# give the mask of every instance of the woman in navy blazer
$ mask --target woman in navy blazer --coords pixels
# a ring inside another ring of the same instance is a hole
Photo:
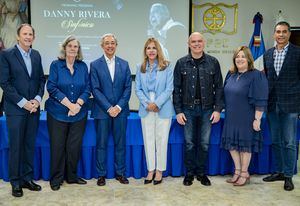
[[[59,59],[52,62],[50,68],[50,72],[47,87],[49,94],[49,98],[46,102],[47,118],[47,122],[50,139],[51,160],[50,185],[52,190],[59,190],[66,174],[66,183],[86,184],[86,181],[78,177],[77,176],[77,165],[80,155],[81,147],[87,119],[87,102],[90,95],[89,77],[87,65],[82,60],[83,58],[80,43],[74,36],[69,36],[63,41],[61,48],[61,55],[57,58]]]
[[[171,98],[173,90],[173,70],[169,63],[164,56],[159,42],[153,38],[149,38],[144,45],[144,60],[142,64],[137,66],[136,79],[136,94],[140,102],[139,115],[141,117],[144,145],[147,164],[148,174],[143,184],[148,184],[152,182],[152,179],[154,185],[162,183],[162,173],[166,168],[168,139],[172,116],[174,115],[174,110]]]

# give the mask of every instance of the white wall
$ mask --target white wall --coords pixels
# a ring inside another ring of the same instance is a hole
[[[206,38],[210,38],[213,36],[216,38],[228,38],[230,43],[229,42],[230,48],[235,49],[239,46],[244,45],[249,45],[250,39],[253,33],[254,28],[254,24],[252,22],[254,16],[258,11],[262,14],[264,20],[262,26],[262,30],[266,49],[267,49],[273,46],[273,37],[272,39],[274,25],[276,20],[276,16],[278,15],[278,11],[281,10],[284,18],[289,22],[291,26],[300,26],[300,14],[299,10],[300,6],[300,0],[234,0],[225,0],[221,1],[213,0],[208,1],[204,0],[193,0],[193,4],[198,4],[211,3],[215,4],[219,3],[223,3],[231,5],[238,3],[238,14],[237,33],[233,35],[217,34],[213,35],[205,33],[204,35]],[[211,54],[218,58],[220,62],[222,69],[223,77],[231,66],[232,54],[224,55],[217,55]]]
[[[218,1],[214,0],[208,1],[197,0],[193,0],[193,3],[200,4],[209,3],[207,2],[216,4],[218,3],[233,4],[238,3],[238,15],[237,34],[233,35],[216,34],[215,37],[222,38],[229,38],[229,47],[233,49],[241,45],[248,45],[253,32],[254,26],[252,23],[252,19],[257,12],[259,12],[263,15],[264,21],[262,25],[262,29],[266,48],[267,49],[273,46],[273,41],[272,37],[273,33],[273,29],[278,11],[281,10],[285,20],[289,22],[293,26],[300,26],[300,0],[235,0],[237,1],[230,0]],[[219,60],[221,64],[223,76],[225,75],[231,65],[232,53],[227,55],[215,55]],[[134,90],[134,83],[133,86],[132,95],[130,103],[130,108],[138,109],[138,101],[135,95]],[[180,39],[177,41],[186,41],[186,39]],[[0,97],[2,93],[0,88]],[[205,36],[209,36],[209,34],[205,34]]]

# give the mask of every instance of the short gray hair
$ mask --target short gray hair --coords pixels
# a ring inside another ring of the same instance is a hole
[[[113,37],[116,43],[117,46],[118,42],[118,41],[115,35],[111,33],[107,33],[101,36],[101,41],[100,39],[101,43],[101,45],[102,47],[104,43],[104,39],[107,37]]]

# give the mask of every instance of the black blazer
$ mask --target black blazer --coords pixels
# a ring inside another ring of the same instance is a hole
[[[273,54],[275,49],[274,47],[268,50],[264,55],[264,67],[267,77],[269,85],[269,98],[268,111],[274,111],[276,107],[276,103],[278,104],[281,110],[287,113],[300,113],[300,47],[294,45],[289,42],[288,50],[285,57],[281,70],[278,76],[275,71]]]
[[[29,100],[34,99],[36,95],[43,97],[44,91],[45,82],[45,78],[41,62],[41,57],[38,51],[32,49],[31,54],[32,72],[30,77],[21,54],[16,45],[14,47],[1,51],[0,56],[0,85],[3,90],[4,100],[4,110],[6,115],[23,115],[28,113],[28,111],[18,106],[17,103],[22,100],[23,97]]]

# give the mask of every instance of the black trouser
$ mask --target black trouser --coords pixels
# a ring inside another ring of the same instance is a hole
[[[51,164],[50,177],[50,185],[56,185],[62,183],[64,179],[64,174],[66,174],[66,179],[68,182],[77,181],[77,166],[80,155],[83,137],[87,120],[87,117],[75,122],[65,122],[59,121],[55,119],[47,112],[47,124],[50,137]]]
[[[26,181],[31,181],[33,178],[34,159],[35,143],[39,122],[39,112],[29,114],[17,116],[18,115],[7,115],[6,119],[8,131],[9,143],[9,176],[11,185],[16,186],[20,186]]]

